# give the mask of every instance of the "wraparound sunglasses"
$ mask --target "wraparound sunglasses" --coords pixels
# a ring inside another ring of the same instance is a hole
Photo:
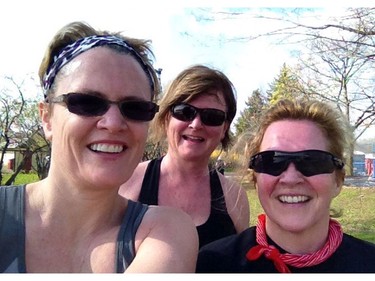
[[[77,93],[67,93],[47,100],[47,102],[56,103],[65,103],[69,112],[82,116],[90,117],[101,116],[105,114],[108,110],[111,104],[116,104],[124,117],[132,120],[139,121],[149,121],[153,119],[155,115],[158,110],[158,105],[152,102],[148,101],[133,100],[113,101],[108,100],[100,97],[89,94]]]
[[[199,114],[201,120],[204,125],[211,126],[220,126],[225,122],[226,118],[226,113],[222,110],[211,108],[198,108],[186,103],[182,103],[180,104],[176,104],[171,107],[171,113],[173,117],[181,121],[187,122],[192,121],[196,118],[197,114]]]
[[[274,151],[264,151],[253,155],[250,159],[249,168],[254,170],[255,172],[268,174],[274,176],[278,176],[287,169],[290,163],[293,163],[298,171],[302,173],[304,176],[308,177],[320,174],[332,173],[336,169],[342,169],[344,165],[343,161],[327,151],[315,150],[305,150],[303,151],[294,152]]]

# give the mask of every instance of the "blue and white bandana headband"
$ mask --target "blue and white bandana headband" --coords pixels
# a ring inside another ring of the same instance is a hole
[[[65,65],[80,54],[86,51],[98,46],[109,45],[117,45],[121,47],[129,53],[133,57],[138,61],[144,70],[150,81],[151,89],[154,90],[154,82],[152,74],[150,73],[149,66],[145,63],[140,55],[130,46],[122,39],[118,37],[111,35],[92,35],[94,36],[85,37],[76,41],[73,43],[66,46],[53,58],[53,62],[50,66],[44,77],[43,82],[44,96],[46,99],[47,92],[51,87],[57,74],[61,69]]]

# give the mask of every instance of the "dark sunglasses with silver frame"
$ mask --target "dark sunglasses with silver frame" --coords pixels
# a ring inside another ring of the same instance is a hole
[[[290,163],[294,164],[297,170],[307,177],[322,174],[331,173],[336,169],[340,170],[344,167],[344,163],[341,159],[326,151],[318,150],[306,150],[294,152],[277,151],[272,150],[260,152],[254,155],[250,158],[249,167],[251,169],[258,173],[263,173],[275,176],[281,175],[288,167]]]
[[[152,120],[159,108],[158,105],[151,101],[133,100],[111,101],[95,95],[79,93],[68,93],[49,99],[47,98],[46,102],[57,103],[65,103],[69,112],[82,116],[89,117],[102,116],[107,112],[111,104],[115,104],[118,106],[122,116],[131,120],[144,122]]]
[[[201,121],[204,125],[211,126],[221,126],[225,122],[226,118],[226,113],[221,110],[213,108],[198,108],[186,103],[179,103],[181,104],[176,104],[171,107],[171,113],[173,117],[181,121],[188,122],[193,121],[199,113]]]

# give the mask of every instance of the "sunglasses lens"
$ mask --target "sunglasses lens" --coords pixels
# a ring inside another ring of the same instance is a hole
[[[259,173],[265,173],[274,176],[278,176],[287,169],[290,163],[293,162],[297,170],[307,177],[320,174],[331,173],[336,169],[342,169],[344,165],[342,161],[331,154],[329,152],[317,150],[305,150],[307,151],[294,152],[266,151],[259,153],[251,157],[249,165],[249,168]]]
[[[259,173],[264,173],[276,176],[280,175],[286,168],[288,164],[284,158],[285,157],[275,156],[275,151],[266,151],[258,154],[252,157],[250,163],[249,168],[250,168]]]
[[[208,126],[219,126],[223,124],[225,120],[226,116],[225,112],[220,110],[216,109],[207,108],[199,109],[187,104],[180,104],[172,107],[172,116],[181,121],[192,121],[196,117],[197,113],[199,113],[202,123]]]
[[[335,166],[331,155],[322,151],[308,151],[304,152],[296,162],[297,169],[306,176],[311,176],[319,174],[331,173],[335,170]]]
[[[104,114],[108,110],[109,104],[103,99],[95,96],[84,94],[72,94],[67,96],[66,104],[69,111],[75,114],[83,116],[98,116]]]
[[[181,121],[193,121],[196,116],[197,112],[194,107],[191,106],[186,104],[180,104],[172,107],[172,116]]]
[[[219,126],[223,124],[225,120],[226,117],[224,112],[220,110],[214,109],[203,109],[200,113],[201,119],[204,124],[210,126]]]
[[[120,104],[120,109],[122,114],[126,117],[133,120],[140,121],[151,121],[154,117],[158,109],[158,107],[155,103],[146,101],[125,101]]]

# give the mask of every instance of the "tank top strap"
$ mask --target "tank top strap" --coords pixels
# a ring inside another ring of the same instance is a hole
[[[225,200],[221,183],[218,174],[216,170],[211,170],[210,173],[210,180],[211,200],[211,212],[215,212],[226,213],[227,211]]]
[[[123,273],[127,267],[131,264],[135,256],[135,236],[139,226],[148,208],[148,206],[144,204],[130,200],[128,200],[128,204],[127,209],[122,222],[118,236],[117,242],[116,255],[116,273]]]
[[[158,194],[159,188],[160,170],[161,162],[163,158],[164,157],[159,157],[161,158],[156,158],[151,160],[148,165],[143,179],[141,190],[139,196],[138,201],[149,205],[158,205]]]

